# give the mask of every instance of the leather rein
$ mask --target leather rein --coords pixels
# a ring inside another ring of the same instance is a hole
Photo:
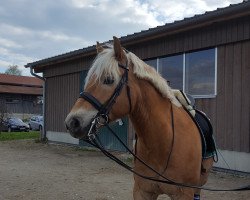
[[[126,145],[111,128],[108,124],[110,120],[108,115],[116,101],[117,98],[120,94],[125,84],[127,89],[127,96],[129,101],[130,111],[132,106],[131,101],[130,89],[128,83],[128,72],[129,70],[128,65],[127,61],[125,66],[119,63],[118,62],[118,66],[125,70],[118,84],[110,98],[103,104],[91,94],[87,92],[81,92],[79,98],[82,98],[90,103],[94,107],[99,111],[93,119],[92,119],[90,127],[88,133],[87,138],[83,138],[84,141],[99,149],[102,153],[126,169],[130,171],[140,177],[149,180],[157,182],[164,183],[181,187],[200,189],[211,191],[243,191],[250,190],[250,185],[244,186],[238,188],[230,189],[214,189],[193,185],[182,183],[177,182],[166,177],[161,173],[160,173],[146,163],[141,159],[132,151]],[[140,173],[135,171],[132,167],[128,165],[112,154],[106,150],[100,141],[98,134],[98,130],[100,126],[106,126],[113,135],[132,156],[141,163],[156,174],[159,178],[152,177],[146,176]],[[171,106],[172,125],[173,135],[174,137],[174,129],[173,110]],[[167,166],[165,167],[164,172],[167,170],[169,159],[171,155],[169,155],[167,162]]]

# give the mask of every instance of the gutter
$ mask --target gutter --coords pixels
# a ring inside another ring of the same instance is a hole
[[[41,141],[45,141],[47,140],[45,128],[45,123],[46,125],[45,120],[45,98],[46,100],[45,95],[45,90],[46,82],[46,78],[43,77],[38,75],[33,71],[35,69],[32,67],[30,67],[30,74],[42,80],[43,80],[43,103],[42,110],[43,122],[43,126],[41,134],[40,132],[40,137]]]

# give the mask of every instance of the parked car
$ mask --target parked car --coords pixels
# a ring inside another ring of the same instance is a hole
[[[43,116],[33,116],[29,121],[29,126],[31,130],[39,130],[41,131],[43,127]]]
[[[11,118],[7,118],[7,119],[3,121],[2,126],[2,130],[5,131],[11,132],[14,131],[24,131],[28,132],[29,130],[29,125],[25,123],[20,119],[18,118],[13,117]]]

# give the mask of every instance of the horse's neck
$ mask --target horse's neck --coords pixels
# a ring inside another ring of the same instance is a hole
[[[140,84],[141,95],[137,100],[135,108],[133,112],[130,116],[132,122],[134,126],[136,133],[138,137],[138,154],[143,154],[143,157],[150,157],[154,156],[157,160],[157,154],[167,154],[170,148],[171,143],[173,135],[171,123],[171,104],[170,100],[162,97],[155,89],[152,85],[145,81]]]

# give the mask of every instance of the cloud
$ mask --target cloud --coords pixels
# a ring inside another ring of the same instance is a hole
[[[34,62],[32,61],[38,60],[44,57],[48,57],[57,54],[63,53],[67,51],[75,49],[75,46],[81,44],[81,47],[85,45],[91,45],[81,38],[71,37],[62,33],[45,30],[34,30],[22,27],[15,26],[3,24],[0,24],[0,58],[1,64],[5,68],[10,65],[17,65],[22,67],[29,62]],[[3,67],[0,70],[0,72],[3,72]],[[53,47],[57,47],[56,52]],[[7,36],[10,39],[6,39]]]
[[[97,41],[103,42],[112,39],[113,34],[120,37],[160,25],[178,20],[221,7],[227,6],[231,3],[237,3],[241,0],[177,0],[173,1],[159,0],[149,1],[151,0],[59,0],[55,1],[47,0],[40,1],[26,0],[1,0],[0,9],[0,72],[3,72],[8,64],[22,66],[30,62],[57,55],[92,45]]]
[[[12,64],[8,62],[3,60],[0,60],[0,71],[2,69],[4,72],[6,68]]]
[[[15,42],[8,39],[2,38],[0,38],[0,46],[2,46],[12,48],[19,48],[22,46],[20,45]]]
[[[177,20],[181,20],[186,17],[191,17],[195,15],[196,14],[202,14],[207,11],[215,10],[215,9],[228,6],[231,4],[238,3],[242,2],[242,0],[177,0],[173,1],[159,0],[149,1],[151,0],[144,0],[146,1],[141,1],[149,7],[149,10],[152,10],[155,14],[156,18],[161,22],[165,24],[166,23],[172,22]]]
[[[17,65],[17,62],[21,71],[24,71],[27,76],[28,73],[26,69],[22,67],[28,62],[32,62],[37,60],[31,57],[25,56],[27,55],[20,54],[13,52],[8,49],[0,47],[0,72],[4,72],[9,66],[13,65]]]

